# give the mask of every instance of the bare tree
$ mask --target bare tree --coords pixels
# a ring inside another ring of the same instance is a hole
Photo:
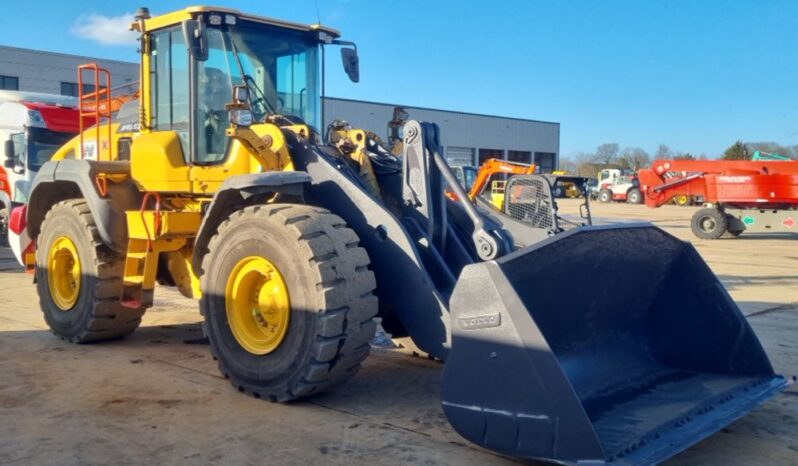
[[[606,143],[598,146],[596,150],[595,159],[596,162],[601,163],[605,165],[609,165],[619,154],[620,149],[618,143]]]
[[[665,144],[660,144],[655,154],[655,159],[661,160],[662,159],[668,159],[673,157],[673,152],[670,147]]]
[[[644,149],[637,147],[627,147],[622,152],[618,161],[622,168],[633,170],[635,171],[641,168],[648,166],[651,162],[651,157]]]

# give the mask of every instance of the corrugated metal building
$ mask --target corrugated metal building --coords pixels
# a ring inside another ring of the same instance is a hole
[[[0,88],[8,90],[16,90],[75,96],[78,94],[77,66],[85,63],[96,62],[111,72],[112,76],[111,87],[115,88],[129,83],[135,88],[139,79],[139,69],[138,64],[121,61],[103,59],[5,46],[0,46]]]
[[[446,158],[454,165],[477,165],[488,158],[500,158],[528,163],[536,162],[544,173],[558,168],[560,127],[559,123],[404,106],[411,119],[435,122],[439,125]],[[0,89],[6,89],[78,96],[77,65],[93,61],[110,70],[112,75],[112,88],[129,83],[134,87],[139,79],[138,64],[134,63],[5,46],[0,46]],[[344,119],[354,126],[370,130],[383,137],[387,136],[387,125],[393,116],[394,104],[378,103],[327,97],[324,101],[323,121],[327,124],[336,118]]]
[[[550,172],[558,166],[560,126],[558,123],[493,116],[406,106],[404,110],[408,112],[410,118],[438,123],[441,130],[441,142],[444,147],[446,159],[453,165],[476,165],[488,158],[502,158],[527,163],[533,161],[538,164],[543,172]],[[394,105],[327,97],[324,103],[324,121],[329,122],[336,118],[346,119],[352,126],[368,129],[383,137],[387,137],[387,125],[393,116]]]

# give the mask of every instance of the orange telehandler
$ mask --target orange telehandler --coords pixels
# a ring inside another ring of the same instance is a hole
[[[716,239],[726,234],[735,237],[744,232],[798,232],[798,161],[766,160],[736,161],[714,160],[710,161],[678,160],[656,160],[649,169],[639,170],[638,175],[646,204],[650,207],[659,207],[678,195],[684,195],[704,198],[705,207],[696,211],[691,221],[691,229],[696,236],[703,239]]]

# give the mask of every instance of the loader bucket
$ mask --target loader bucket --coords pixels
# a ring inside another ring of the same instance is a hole
[[[734,421],[786,387],[788,381],[775,374],[755,334],[721,283],[690,244],[682,241],[647,223],[574,229],[496,260],[465,266],[451,298],[452,350],[445,364],[442,386],[442,407],[451,424],[465,438],[488,449],[516,457],[545,459],[570,464],[658,464]]]

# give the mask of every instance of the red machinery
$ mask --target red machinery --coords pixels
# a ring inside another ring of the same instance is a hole
[[[798,232],[798,161],[730,161],[658,160],[648,169],[639,170],[638,176],[648,207],[659,207],[678,195],[699,196],[704,198],[706,207],[697,211],[692,218],[691,227],[694,234],[700,238],[715,239],[726,233],[736,237],[743,232]]]

